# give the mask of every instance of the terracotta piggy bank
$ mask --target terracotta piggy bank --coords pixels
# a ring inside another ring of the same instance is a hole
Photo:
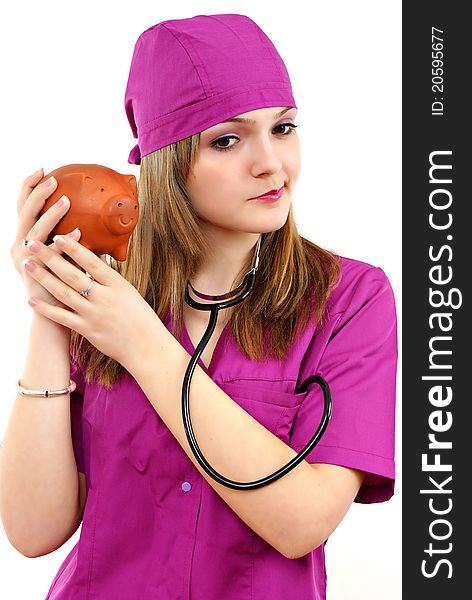
[[[65,234],[77,227],[81,230],[80,244],[97,254],[108,254],[118,261],[125,261],[130,236],[138,221],[139,209],[137,185],[135,176],[121,174],[105,166],[94,164],[71,164],[57,168],[46,175],[39,183],[41,183],[53,175],[58,184],[54,193],[49,197],[40,213],[40,217],[65,194],[71,200],[69,209],[51,233],[50,237],[46,242],[47,246],[53,242],[52,237],[58,234]]]

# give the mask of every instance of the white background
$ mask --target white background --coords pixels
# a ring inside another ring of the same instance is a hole
[[[8,254],[17,228],[16,200],[23,180],[41,166],[46,173],[61,165],[72,163],[97,163],[139,177],[139,166],[127,164],[128,153],[135,144],[124,110],[124,95],[134,44],[141,32],[160,21],[203,14],[240,13],[250,16],[270,37],[287,65],[298,110],[297,122],[302,154],[302,169],[293,201],[299,233],[323,247],[382,268],[392,284],[396,297],[401,345],[401,2],[339,0],[335,2],[223,1],[178,1],[167,4],[145,0],[133,5],[130,1],[68,3],[51,1],[9,3],[8,19],[4,13],[0,26],[2,142],[0,146],[3,185],[2,210],[4,225],[0,238],[1,285],[2,289],[0,380],[3,384],[0,405],[0,441],[4,433],[26,356],[32,309],[28,306],[26,292]],[[401,361],[398,370],[396,467],[397,471],[396,495],[387,503],[368,505],[354,504],[326,545],[328,600],[398,600],[401,596]],[[57,551],[36,559],[25,558],[10,545],[0,526],[0,598],[34,600],[44,598],[62,561],[79,538],[80,529]]]

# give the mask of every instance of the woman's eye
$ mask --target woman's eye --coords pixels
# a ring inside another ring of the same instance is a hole
[[[236,140],[240,139],[236,136],[232,135],[228,135],[219,138],[211,143],[211,147],[215,148],[218,151],[224,151],[229,150],[234,147],[237,143],[230,145],[226,145],[228,140],[232,139]],[[280,128],[288,127],[288,131],[282,132],[282,136],[286,137],[292,133],[297,126],[292,123],[284,123],[277,125],[274,129],[274,131]]]
[[[293,132],[297,125],[296,125],[292,123],[281,123],[283,124],[279,124],[276,128],[281,127],[287,127],[290,129],[283,135],[288,135]]]
[[[211,143],[211,146],[215,148],[217,150],[228,150],[233,146],[220,146],[217,144],[225,143],[227,139],[228,140],[235,139],[239,139],[235,136],[225,136],[218,139]]]

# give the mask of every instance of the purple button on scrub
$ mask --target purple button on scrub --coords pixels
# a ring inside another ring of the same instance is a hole
[[[326,598],[325,547],[323,543],[300,559],[288,559],[244,522],[206,481],[174,436],[164,430],[159,414],[153,414],[144,391],[129,373],[110,389],[84,381],[85,364],[76,363],[71,355],[70,376],[78,385],[70,395],[71,433],[77,469],[86,475],[88,495],[79,541],[64,560],[50,589],[48,600],[69,600],[88,597],[104,599],[120,598],[145,600],[166,597],[164,590],[176,590],[175,596],[200,597],[206,600],[238,600],[242,598],[270,598],[274,600]],[[279,434],[298,454],[310,439],[320,414],[319,387],[312,386],[303,397],[293,395],[294,381],[302,382],[315,373],[320,373],[332,388],[333,414],[322,441],[304,458],[307,463],[332,464],[364,471],[366,475],[355,501],[363,504],[385,502],[393,495],[395,475],[394,441],[397,340],[395,301],[387,276],[380,268],[341,256],[342,278],[330,296],[328,317],[322,329],[312,320],[295,338],[291,349],[282,360],[253,361],[240,352],[229,328],[211,371],[212,380],[236,403],[272,433]],[[180,341],[190,357],[196,352],[183,326]],[[224,50],[231,31],[225,26],[217,40]],[[162,324],[175,335],[170,309]],[[184,494],[194,493],[184,500],[178,489]],[[126,546],[127,552],[115,551]]]

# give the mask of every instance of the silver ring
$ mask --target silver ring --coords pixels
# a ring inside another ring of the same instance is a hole
[[[89,295],[90,291],[93,286],[95,280],[94,280],[93,276],[86,272],[85,274],[91,279],[90,283],[86,290],[78,292],[81,296],[86,297]],[[28,241],[29,240],[23,239],[23,240],[23,245],[27,247]]]
[[[95,280],[94,280],[93,276],[86,272],[85,274],[91,279],[90,283],[87,289],[83,291],[78,292],[81,296],[86,297],[88,296],[90,291],[93,286]]]

